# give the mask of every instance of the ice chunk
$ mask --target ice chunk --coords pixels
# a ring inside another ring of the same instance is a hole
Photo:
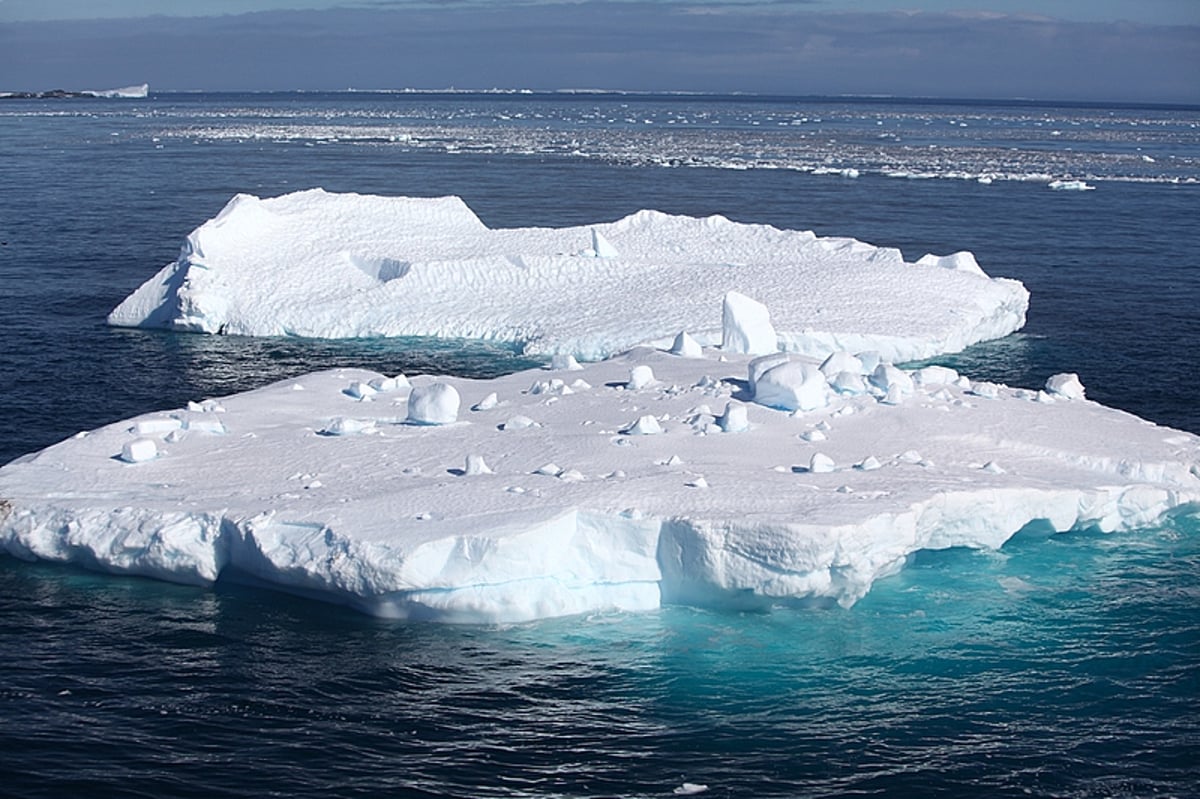
[[[1047,379],[1045,386],[1046,391],[1055,396],[1076,400],[1085,400],[1085,390],[1076,373],[1062,373],[1054,375]]]
[[[408,401],[408,423],[423,425],[442,425],[456,422],[460,401],[459,393],[451,384],[438,381],[426,385],[414,387]]]
[[[479,623],[511,622],[604,610],[649,610],[665,603],[763,608],[810,597],[851,605],[921,549],[998,546],[1031,522],[1052,530],[1135,530],[1200,506],[1200,437],[1155,426],[1092,402],[1037,402],[1038,391],[997,388],[992,399],[973,403],[909,401],[895,406],[836,395],[815,424],[759,407],[746,425],[744,404],[700,378],[715,367],[732,376],[749,374],[751,358],[730,353],[723,365],[642,348],[610,360],[586,364],[579,376],[600,387],[618,384],[643,363],[672,391],[636,393],[597,389],[547,404],[546,397],[522,393],[543,368],[485,380],[419,376],[414,391],[442,382],[463,396],[503,395],[505,404],[471,414],[470,422],[439,427],[402,424],[393,402],[350,403],[343,390],[379,376],[366,370],[340,369],[303,376],[303,393],[289,380],[215,402],[237,438],[187,434],[170,452],[134,467],[122,456],[145,457],[162,443],[131,447],[138,419],[115,423],[0,467],[0,552],[207,586],[227,572],[388,617]],[[631,423],[668,429],[657,436],[616,435]],[[542,422],[510,434],[496,429],[519,415]],[[707,411],[718,396],[725,408],[726,437]],[[799,362],[820,373],[815,360],[796,355],[779,369]],[[337,439],[312,433],[324,419]],[[503,482],[487,475],[488,464],[509,476]]]
[[[756,403],[785,410],[809,411],[828,405],[828,386],[823,373],[814,363],[794,360],[770,368],[754,382],[754,399]]]
[[[615,247],[596,229],[592,228],[591,232],[592,238],[592,250],[596,257],[605,258],[618,258],[619,254]]]
[[[552,356],[550,368],[553,370],[564,371],[577,371],[583,368],[574,356],[570,354],[559,353]]]
[[[779,349],[777,334],[770,321],[770,315],[766,306],[738,292],[728,292],[723,301],[722,348],[726,352],[757,354],[773,353]]]
[[[842,372],[847,372],[860,375],[867,374],[869,370],[865,369],[862,361],[856,356],[842,349],[831,354],[821,363],[820,368],[823,373],[830,378]]]
[[[716,216],[705,220],[643,211],[610,224],[571,228],[488,229],[460,199],[389,197],[329,193],[316,189],[265,199],[240,194],[220,214],[188,235],[178,257],[111,311],[109,324],[212,333],[335,338],[421,336],[471,338],[510,343],[530,354],[571,354],[582,360],[597,360],[642,344],[659,347],[684,329],[703,346],[718,344],[728,332],[726,349],[763,353],[781,347],[817,358],[848,347],[880,350],[892,362],[927,358],[1012,332],[1023,324],[1029,296],[1020,284],[958,269],[895,269],[901,262],[896,251],[846,239],[818,239],[810,233],[737,223]],[[725,329],[714,299],[730,293],[769,302],[770,318],[761,310]],[[602,263],[589,264],[569,254],[586,235]],[[781,274],[803,291],[782,290]],[[608,240],[620,236],[620,258]]]
[[[947,256],[936,256],[928,253],[916,262],[916,266],[929,266],[965,272],[982,276],[986,275],[977,262],[973,254],[968,251],[961,251]]]
[[[127,442],[123,445],[120,457],[123,461],[130,463],[139,463],[155,459],[158,454],[157,446],[153,439],[139,438]]]
[[[481,454],[467,454],[463,474],[469,476],[488,474],[493,474],[493,470],[488,465]]]
[[[640,364],[632,369],[626,385],[627,389],[638,390],[650,386],[655,380],[652,368],[645,364]]]
[[[830,473],[835,471],[835,463],[832,458],[825,454],[820,452],[816,452],[811,456],[808,468],[808,471],[812,473]]]
[[[661,434],[663,430],[656,417],[652,415],[643,415],[621,432],[627,435],[633,435],[637,436]]]
[[[750,430],[747,407],[740,402],[729,401],[723,412],[715,421],[720,430],[727,433],[738,433]]]
[[[898,396],[904,396],[912,393],[914,389],[913,380],[907,373],[891,364],[882,363],[870,375],[869,382],[878,389],[886,394],[894,393]]]
[[[704,357],[701,345],[690,335],[685,331],[681,331],[675,338],[670,351],[674,355],[691,358],[700,358]]]

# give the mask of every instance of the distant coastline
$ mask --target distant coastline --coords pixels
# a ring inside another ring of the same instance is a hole
[[[148,83],[120,88],[103,90],[77,90],[55,89],[37,92],[31,91],[0,92],[0,99],[68,99],[85,98],[89,99],[103,98],[140,99],[146,98],[149,93]]]

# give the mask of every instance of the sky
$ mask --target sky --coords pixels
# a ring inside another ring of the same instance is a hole
[[[149,82],[152,90],[313,90],[421,88],[590,89],[835,95],[840,94],[1154,102],[1200,104],[1200,0],[0,0],[0,90],[101,89]]]

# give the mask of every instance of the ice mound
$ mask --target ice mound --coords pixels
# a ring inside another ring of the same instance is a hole
[[[906,264],[898,251],[844,238],[818,238],[810,232],[731,222],[723,217],[694,218],[642,211],[615,222],[570,228],[488,229],[461,200],[331,194],[317,189],[266,199],[238,194],[218,215],[189,234],[178,257],[114,309],[107,320],[113,325],[246,335],[325,337],[435,336],[510,342],[531,354],[570,354],[586,360],[600,359],[642,343],[668,348],[681,329],[702,346],[717,346],[728,334],[730,345],[758,352],[785,349],[820,357],[836,350],[876,350],[896,363],[930,357],[1010,333],[1023,325],[1029,295],[1016,281],[987,278],[967,253]],[[725,320],[719,300],[734,291],[770,306],[770,334],[742,304]]]
[[[998,547],[1017,531],[1117,530],[1157,524],[1165,514],[1200,512],[1200,437],[1156,426],[1089,401],[1043,400],[1077,393],[1069,377],[1054,381],[1059,395],[963,380],[950,370],[910,373],[863,353],[819,361],[795,354],[686,358],[645,347],[576,371],[578,391],[536,391],[547,371],[535,370],[488,380],[414,376],[411,389],[364,401],[346,386],[387,385],[383,376],[351,368],[322,372],[196,406],[200,410],[152,414],[85,433],[0,468],[0,552],[203,585],[224,575],[346,604],[382,616],[457,622],[509,622],[608,609],[645,610],[667,603],[753,608],[815,598],[850,605],[920,548]],[[194,412],[220,417],[225,433],[218,436],[179,422]],[[845,374],[861,379],[862,392],[833,391]],[[825,403],[779,402],[777,396],[802,396],[811,388]],[[630,388],[634,372],[655,377]]]

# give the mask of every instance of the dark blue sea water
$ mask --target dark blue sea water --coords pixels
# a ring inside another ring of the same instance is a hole
[[[678,609],[492,628],[389,624],[316,603],[230,585],[207,591],[0,558],[0,794],[15,796],[286,796],[665,797],[684,782],[708,784],[710,797],[939,796],[1200,796],[1200,525],[1194,517],[1130,534],[1020,535],[998,552],[924,552],[851,609],[816,608],[751,615]],[[460,195],[492,226],[576,224],[613,219],[644,207],[775,224],[899,247],[909,259],[970,248],[988,273],[1022,279],[1034,296],[1024,332],[946,359],[972,376],[1037,387],[1052,372],[1078,371],[1091,397],[1169,426],[1200,432],[1200,109],[861,100],[550,95],[276,95],[156,95],[147,100],[4,101],[0,116],[0,463],[106,422],[336,364],[487,375],[529,366],[516,352],[463,342],[252,340],[107,329],[102,320],[116,303],[177,254],[182,239],[239,191],[268,195],[309,187],[385,194]],[[1085,180],[1094,191],[1050,191],[1050,179]]]

